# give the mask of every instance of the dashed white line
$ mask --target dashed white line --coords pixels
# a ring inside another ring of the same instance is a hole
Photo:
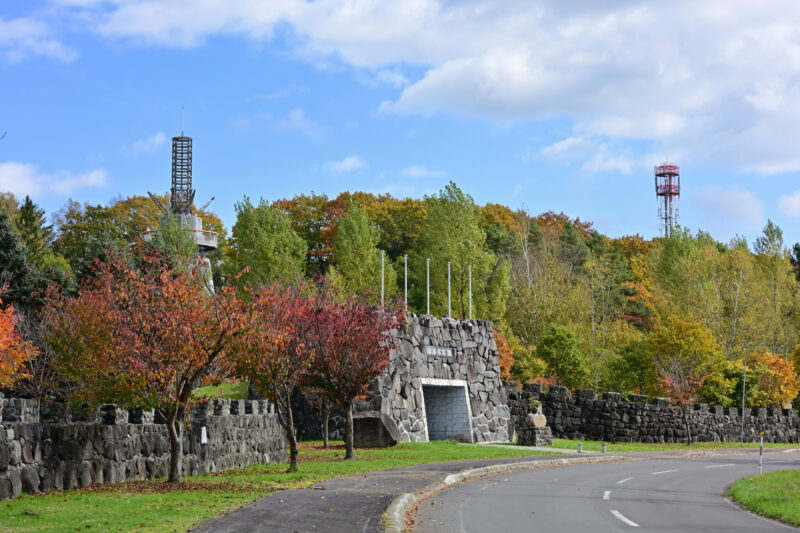
[[[730,466],[734,466],[734,464],[722,464],[718,465],[712,465],[703,467],[706,469],[715,468],[727,467]]]
[[[631,520],[627,518],[618,511],[616,510],[611,510],[610,512],[618,519],[625,523],[627,525],[633,527],[639,527],[639,525]]]
[[[626,478],[616,482],[618,484],[622,484],[633,479],[633,477],[629,477],[627,478]]]
[[[610,498],[611,491],[607,490],[608,491],[604,491],[603,498],[603,500],[609,500]]]
[[[663,471],[653,472],[652,475],[658,475],[668,473],[675,472],[679,471],[677,469],[673,469],[671,470],[667,470]]]

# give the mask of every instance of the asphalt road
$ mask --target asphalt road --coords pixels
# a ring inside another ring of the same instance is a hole
[[[735,480],[758,472],[758,455],[728,455],[687,458],[662,458],[525,470],[491,476],[454,486],[421,503],[414,520],[414,533],[543,532],[549,533],[643,531],[666,532],[716,532],[725,533],[798,531],[793,528],[743,512],[720,495]],[[793,453],[773,453],[764,455],[764,472],[800,467],[800,457]]]

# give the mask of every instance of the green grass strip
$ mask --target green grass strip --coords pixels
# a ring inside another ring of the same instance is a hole
[[[795,526],[800,526],[800,470],[787,470],[760,475],[756,475],[744,478],[736,482],[729,491],[728,496],[739,503],[747,509],[763,516],[776,519]]]
[[[255,465],[247,468],[189,478],[176,487],[159,480],[95,486],[84,489],[31,496],[27,494],[16,500],[0,502],[0,532],[54,532],[99,531],[183,532],[212,517],[235,509],[278,490],[307,487],[323,480],[347,475],[425,463],[541,455],[546,453],[485,446],[459,444],[448,440],[428,443],[403,443],[391,448],[377,449],[357,449],[355,460],[343,461],[344,451],[341,442],[334,443],[334,447],[326,450],[321,448],[321,443],[302,443],[299,472],[286,473],[286,465]]]

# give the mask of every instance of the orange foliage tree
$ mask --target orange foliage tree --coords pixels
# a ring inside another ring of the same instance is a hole
[[[496,344],[499,358],[499,364],[501,371],[501,378],[505,380],[510,380],[514,378],[511,374],[511,369],[515,361],[513,355],[513,351],[509,344],[508,340],[504,337],[498,328],[495,328],[493,333]]]
[[[2,308],[2,299],[0,299],[0,387],[8,387],[21,378],[25,376],[23,363],[26,355],[31,347],[28,342],[21,338],[16,328],[17,322],[13,305]]]
[[[790,404],[800,391],[800,381],[794,370],[792,362],[767,349],[756,351],[753,357],[753,363],[757,377],[757,385],[752,399],[753,405],[780,407]]]
[[[82,385],[82,399],[94,401],[116,401],[130,407],[155,408],[167,423],[170,445],[169,482],[179,481],[183,474],[182,434],[188,411],[203,399],[192,396],[196,388],[222,379],[230,374],[231,364],[227,356],[230,342],[242,333],[241,304],[230,287],[213,294],[209,291],[195,267],[167,257],[162,253],[149,250],[141,254],[136,265],[117,254],[98,266],[96,276],[84,283],[77,297],[69,297],[51,288],[44,312],[49,341],[58,355],[55,363],[63,376]]]

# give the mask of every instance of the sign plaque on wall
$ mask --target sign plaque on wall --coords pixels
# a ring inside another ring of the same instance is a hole
[[[430,346],[426,346],[426,353],[428,356],[453,358],[453,348]]]

